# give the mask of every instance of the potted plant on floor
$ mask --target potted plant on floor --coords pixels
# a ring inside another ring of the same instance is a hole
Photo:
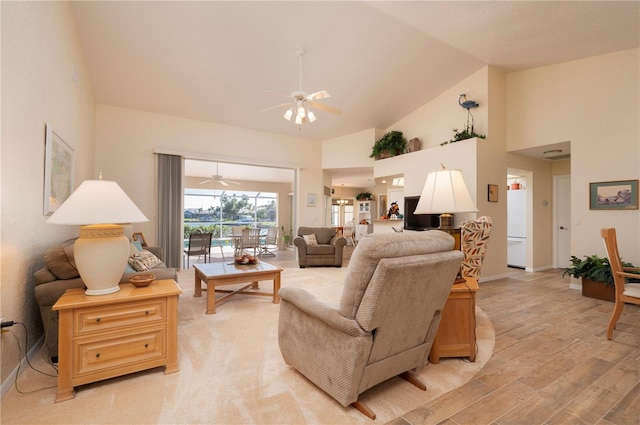
[[[376,142],[372,148],[371,158],[382,159],[402,154],[405,152],[407,144],[402,132],[393,130],[386,133]]]
[[[612,273],[608,258],[595,255],[584,256],[584,260],[572,255],[570,259],[571,266],[564,269],[563,276],[569,275],[575,278],[581,278],[582,286],[582,295],[589,297],[612,302],[615,301],[615,287]],[[622,262],[623,267],[633,267],[631,263]]]

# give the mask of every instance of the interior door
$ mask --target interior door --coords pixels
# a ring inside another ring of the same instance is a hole
[[[558,176],[554,177],[555,184],[554,185],[554,213],[555,221],[554,225],[555,257],[555,268],[565,268],[569,267],[570,252],[571,244],[571,180],[569,175],[564,176]]]

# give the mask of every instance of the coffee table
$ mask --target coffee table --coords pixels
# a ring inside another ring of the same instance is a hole
[[[261,261],[257,264],[253,265],[242,265],[228,264],[224,262],[198,264],[194,265],[195,275],[195,280],[194,297],[201,297],[201,290],[207,291],[207,305],[206,314],[215,314],[216,303],[220,304],[229,297],[237,294],[267,296],[272,296],[272,301],[275,305],[280,302],[280,298],[278,294],[280,287],[280,279],[282,268]],[[258,281],[263,281],[266,280],[273,280],[273,293],[259,292]],[[246,282],[252,282],[236,290],[228,290],[218,289],[219,286],[243,283]],[[215,292],[226,293],[221,297],[215,300]],[[206,288],[202,288],[201,282],[206,283]]]

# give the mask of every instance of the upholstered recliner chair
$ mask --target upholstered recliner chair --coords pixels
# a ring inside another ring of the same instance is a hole
[[[342,267],[343,248],[346,244],[346,240],[343,236],[338,236],[334,228],[314,227],[299,227],[298,234],[294,240],[294,244],[297,248],[298,253],[299,267],[304,268],[308,266],[327,266]]]
[[[462,252],[454,249],[454,238],[443,231],[433,230],[428,232],[374,233],[361,240],[354,250],[347,269],[340,306],[332,306],[319,300],[303,288],[289,287],[280,289],[279,343],[282,356],[286,362],[345,407],[351,404],[371,418],[376,416],[358,401],[359,394],[383,381],[398,375],[420,384],[408,371],[425,366],[440,320],[440,316],[463,258]]]

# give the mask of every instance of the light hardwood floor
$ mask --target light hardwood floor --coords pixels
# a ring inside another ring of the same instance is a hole
[[[631,305],[626,305],[611,342],[605,338],[606,326],[613,307],[613,303],[583,297],[580,292],[569,288],[569,280],[558,270],[530,273],[513,269],[508,278],[481,283],[476,302],[483,309],[494,324],[496,334],[494,354],[485,367],[467,384],[391,422],[392,425],[420,424],[576,424],[625,425],[640,424],[640,307]]]

